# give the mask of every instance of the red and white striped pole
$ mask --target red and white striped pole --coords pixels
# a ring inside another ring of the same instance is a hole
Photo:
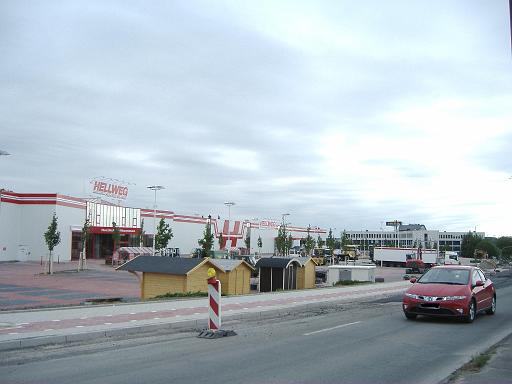
[[[218,331],[221,327],[221,283],[215,276],[216,274],[215,269],[209,267],[208,272],[209,279],[208,280],[208,287],[209,309],[209,316],[208,329],[214,331]]]

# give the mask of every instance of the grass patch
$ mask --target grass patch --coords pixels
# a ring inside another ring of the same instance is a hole
[[[365,281],[360,281],[346,280],[342,280],[333,284],[333,286],[348,286],[359,285],[370,284],[373,282]]]
[[[496,352],[496,346],[494,346],[485,352],[479,355],[473,357],[472,360],[467,363],[456,371],[450,375],[446,383],[452,383],[461,377],[467,374],[472,374],[480,371],[488,362],[491,358]]]
[[[208,293],[199,291],[195,291],[197,292],[187,292],[183,293],[183,292],[172,293],[168,293],[161,295],[155,296],[157,297],[152,298],[152,300],[164,299],[173,298],[179,298],[200,297],[204,297],[208,296]]]

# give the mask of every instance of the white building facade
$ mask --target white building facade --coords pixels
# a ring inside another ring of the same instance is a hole
[[[86,220],[90,220],[89,238],[86,244],[86,254],[88,259],[104,259],[112,256],[114,247],[112,235],[114,231],[113,221],[120,232],[120,246],[128,246],[151,245],[155,226],[162,218],[171,228],[174,235],[167,247],[179,249],[181,254],[187,254],[199,247],[198,240],[203,238],[205,227],[210,224],[215,240],[213,250],[226,249],[232,250],[244,248],[246,252],[272,255],[279,225],[278,221],[272,220],[253,221],[245,220],[223,220],[197,215],[185,215],[166,210],[154,210],[117,206],[58,194],[20,193],[0,191],[0,261],[45,261],[49,253],[44,238],[54,214],[57,216],[61,242],[53,251],[54,260],[65,261],[78,260],[81,250],[82,228]],[[294,245],[298,245],[301,239],[307,236],[307,228],[288,226],[286,230],[294,240]],[[326,231],[315,227],[310,232],[315,239],[319,236],[325,239]],[[261,236],[262,247],[258,248],[258,240]],[[245,246],[248,238],[249,249]],[[141,237],[141,229],[145,235]]]

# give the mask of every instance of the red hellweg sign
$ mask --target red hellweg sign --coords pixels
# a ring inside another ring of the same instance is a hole
[[[93,193],[99,194],[111,197],[117,199],[126,199],[128,194],[128,187],[124,185],[116,183],[112,181],[105,181],[93,180]]]

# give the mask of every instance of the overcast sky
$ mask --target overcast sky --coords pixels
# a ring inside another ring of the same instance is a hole
[[[279,218],[286,212],[291,223],[343,230],[378,229],[386,219],[425,224],[429,229],[464,231],[476,229],[490,235],[512,234],[512,69],[508,0],[270,1],[33,1],[0,1],[0,149],[12,154],[0,157],[0,187],[19,192],[55,192],[79,197],[91,195],[91,178],[102,176],[131,182],[126,206],[152,208],[154,195],[145,186],[159,183],[167,188],[158,193],[158,207],[181,213],[227,217],[226,201],[233,201],[232,218]]]

